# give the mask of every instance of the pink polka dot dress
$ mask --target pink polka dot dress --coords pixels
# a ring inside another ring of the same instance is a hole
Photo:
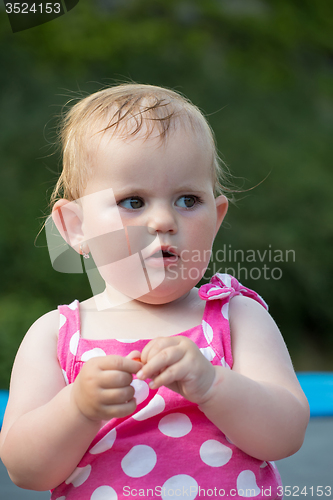
[[[238,449],[204,414],[198,407],[178,394],[164,387],[154,390],[150,389],[147,383],[134,377],[132,384],[135,390],[137,405],[135,413],[124,418],[112,419],[100,429],[73,473],[61,484],[52,491],[51,500],[113,500],[137,497],[151,499],[187,498],[192,499],[209,496],[213,498],[230,497],[241,498],[250,496],[266,500],[281,497],[281,479],[274,463],[255,459]],[[252,298],[267,307],[259,295],[243,286],[233,277],[223,274],[216,274],[209,283],[202,286],[199,291],[200,298],[206,301],[202,324],[178,334],[188,337],[197,344],[203,354],[212,364],[232,368],[232,359],[228,313],[229,302],[232,297],[241,294]],[[114,354],[125,356],[133,350],[142,350],[149,340],[123,339],[111,339],[93,340],[80,337],[80,318],[78,300],[69,305],[59,306],[60,324],[58,347],[58,358],[67,384],[72,383],[87,360],[93,357]]]

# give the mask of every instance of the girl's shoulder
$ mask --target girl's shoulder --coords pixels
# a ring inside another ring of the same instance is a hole
[[[55,358],[57,346],[59,326],[59,319],[60,315],[58,310],[53,310],[38,318],[31,326],[25,335],[18,351],[16,358],[16,362],[20,362],[24,359],[30,360],[30,363],[35,363],[37,359],[50,357]]]
[[[26,336],[31,337],[35,337],[38,339],[41,335],[44,340],[58,341],[59,330],[68,319],[74,319],[76,323],[79,323],[80,311],[80,304],[78,300],[74,300],[72,303],[64,305],[60,305],[55,309],[48,312],[37,319],[30,328]]]
[[[58,309],[56,309],[46,313],[37,319],[32,325],[28,331],[25,338],[28,337],[44,337],[42,338],[48,337],[52,338],[53,337],[57,338],[59,327],[59,319],[60,315]]]

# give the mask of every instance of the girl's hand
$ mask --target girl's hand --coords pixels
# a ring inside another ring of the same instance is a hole
[[[163,385],[180,394],[190,401],[201,405],[205,401],[206,395],[214,382],[215,376],[215,370],[213,366],[202,354],[196,344],[186,337],[180,336],[174,337],[162,337],[154,339],[146,345],[141,354],[141,359],[143,366],[137,374],[137,378],[144,380],[148,378],[153,380],[149,384],[152,389],[156,389]]]
[[[130,353],[128,357],[123,357],[116,355],[111,355],[93,358],[87,361],[74,382],[72,392],[72,399],[79,410],[88,420],[97,421],[109,420],[113,418],[120,418],[129,415],[135,411],[136,407],[136,401],[134,398],[134,388],[130,385],[132,381],[132,374],[137,372],[143,364],[133,359],[139,352]]]

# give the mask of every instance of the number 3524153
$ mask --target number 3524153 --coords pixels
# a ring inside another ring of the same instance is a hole
[[[313,497],[313,496],[320,497],[322,496],[327,497],[331,497],[332,491],[332,486],[313,486],[309,487],[305,486],[304,487],[296,486],[278,486],[278,495],[284,496],[286,497],[290,496],[295,497],[304,497],[308,496]]]
[[[8,14],[57,14],[61,12],[61,4],[57,2],[55,3],[51,2],[35,3],[28,5],[28,3],[22,2],[14,2],[5,4],[6,12]]]

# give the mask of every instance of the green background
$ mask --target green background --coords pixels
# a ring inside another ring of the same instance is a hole
[[[16,350],[27,329],[39,316],[60,304],[89,297],[90,289],[86,276],[60,274],[53,270],[49,259],[44,232],[37,236],[48,213],[48,199],[60,168],[60,159],[55,147],[57,118],[67,100],[98,90],[105,85],[129,81],[166,86],[181,91],[204,111],[215,131],[220,152],[234,177],[231,182],[237,193],[215,244],[215,249],[256,251],[257,262],[214,262],[210,270],[224,272],[226,267],[248,267],[248,280],[244,269],[238,277],[247,286],[252,287],[264,297],[287,343],[297,370],[333,370],[332,299],[331,287],[333,266],[331,257],[333,216],[332,205],[333,45],[333,3],[325,0],[159,0],[80,0],[79,4],[67,14],[46,24],[13,34],[4,9],[0,10],[0,189],[1,193],[0,230],[1,286],[0,295],[0,388],[6,388]],[[295,250],[295,258],[285,262],[270,262],[268,250],[277,251]],[[271,268],[281,268],[282,279],[272,279]],[[264,277],[263,265],[270,269]]]

